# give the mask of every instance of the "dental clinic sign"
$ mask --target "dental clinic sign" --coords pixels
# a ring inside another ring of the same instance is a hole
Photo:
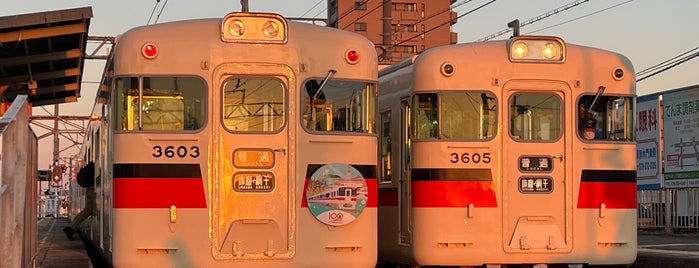
[[[665,169],[664,172],[664,187],[669,188],[692,187],[699,187],[699,87],[678,91],[663,94],[663,116],[664,138]]]
[[[660,138],[659,101],[659,95],[648,95],[650,96],[639,97],[636,104],[637,118],[636,132],[637,142],[637,187],[642,190],[653,189],[659,189],[661,184],[660,181],[660,153],[659,142]]]

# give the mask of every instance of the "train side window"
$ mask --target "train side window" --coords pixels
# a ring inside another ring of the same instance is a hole
[[[207,88],[205,83],[202,79],[194,77],[130,77],[126,78],[117,78],[115,85],[117,94],[116,99],[116,115],[117,119],[116,130],[135,130],[168,131],[195,130],[201,128],[205,121],[205,103]]]
[[[605,95],[601,96],[596,100],[594,95],[586,95],[580,97],[577,103],[577,124],[578,134],[582,140],[591,141],[635,141],[635,132],[633,127],[635,115],[635,101],[633,97],[623,96],[609,96]]]
[[[323,81],[318,79],[312,79],[304,82],[302,109],[303,124],[307,130],[314,131],[337,132],[374,133],[376,93],[376,85],[373,83],[332,79],[323,84]]]
[[[280,130],[285,123],[285,104],[286,92],[284,83],[278,78],[274,77],[229,77],[223,84],[223,116],[224,126],[228,129],[234,131],[267,132],[272,132]]]
[[[138,130],[138,118],[139,114],[137,109],[138,105],[139,87],[139,79],[136,77],[121,77],[116,79],[115,80],[115,88],[116,93],[114,106],[116,111],[115,114],[116,118],[115,122],[115,130]]]
[[[381,113],[380,118],[381,131],[380,138],[380,161],[381,175],[380,182],[390,182],[392,173],[391,154],[392,143],[391,140],[391,111],[386,111]]]
[[[510,99],[510,134],[513,139],[518,140],[529,140],[550,141],[559,139],[562,133],[562,126],[561,113],[562,101],[555,93],[540,93],[528,92],[526,93],[520,93],[513,95]]]

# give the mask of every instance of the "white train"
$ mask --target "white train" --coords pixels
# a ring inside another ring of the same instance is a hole
[[[492,267],[514,264],[567,264],[574,267],[585,265],[633,264],[637,253],[636,213],[636,146],[634,134],[635,79],[632,64],[623,55],[595,48],[566,44],[561,38],[545,36],[517,36],[508,40],[460,44],[430,49],[419,55],[381,70],[379,74],[379,259],[381,263],[401,263],[411,265],[487,266]]]
[[[97,213],[80,227],[114,267],[374,267],[377,259],[377,204],[375,111],[377,94],[377,58],[373,45],[360,35],[327,27],[289,21],[277,14],[233,12],[222,18],[181,21],[134,28],[119,36],[107,64],[86,137],[80,160],[96,162]],[[363,206],[349,211],[311,211],[306,193],[314,172],[332,173],[337,169],[352,172],[353,179],[365,185]],[[73,213],[78,211],[84,190],[73,189]]]

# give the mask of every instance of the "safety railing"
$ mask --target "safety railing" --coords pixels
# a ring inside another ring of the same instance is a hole
[[[674,232],[699,232],[699,188],[679,188],[675,189],[641,190],[637,192],[638,204],[638,227],[642,230],[662,230]]]

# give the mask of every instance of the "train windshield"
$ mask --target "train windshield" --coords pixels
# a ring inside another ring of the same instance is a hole
[[[285,122],[285,95],[286,90],[284,84],[279,78],[273,77],[230,77],[223,84],[223,116],[224,126],[228,129],[234,131],[267,132],[272,132],[280,130],[283,126]]]
[[[586,95],[579,98],[577,105],[577,121],[578,133],[581,139],[588,141],[635,141],[634,130],[635,101],[633,97],[623,96],[610,96],[606,95],[600,96],[596,101],[594,95]]]
[[[163,131],[196,130],[201,128],[205,122],[206,96],[207,88],[205,83],[202,79],[195,77],[120,77],[115,80],[116,94],[116,119],[115,130],[142,130]]]
[[[510,134],[514,140],[528,140],[551,141],[559,139],[562,133],[562,120],[561,115],[562,101],[555,93],[547,93],[525,92],[514,94],[510,100]]]
[[[312,79],[304,82],[303,99],[303,118],[304,126],[310,131],[374,133],[374,115],[376,99],[376,84],[364,82],[333,79],[323,84],[323,81],[319,79]]]
[[[467,92],[457,92],[426,93],[413,95],[413,120],[413,138],[418,139],[428,139],[432,138],[447,139],[490,139],[496,134],[497,118],[496,98],[492,93],[471,91]]]

